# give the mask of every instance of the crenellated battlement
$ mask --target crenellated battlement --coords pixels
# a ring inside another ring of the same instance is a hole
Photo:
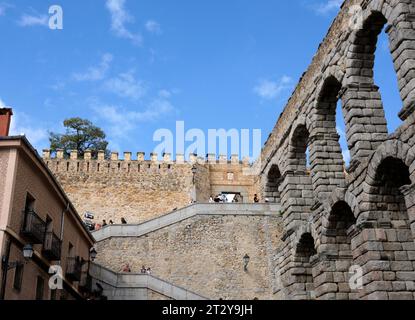
[[[76,150],[71,151],[68,159],[64,155],[64,150],[58,149],[55,156],[53,157],[50,149],[43,149],[43,159],[46,161],[66,161],[68,162],[73,161],[96,162],[123,162],[125,163],[140,162],[152,164],[187,164],[192,165],[197,163],[200,164],[208,164],[212,165],[217,164],[223,165],[225,164],[250,166],[250,161],[249,157],[246,157],[241,161],[239,155],[232,155],[229,160],[226,155],[207,154],[206,157],[199,156],[195,154],[189,154],[187,161],[183,154],[177,154],[175,160],[169,152],[162,155],[162,160],[157,153],[150,153],[150,157],[146,159],[146,152],[137,152],[134,160],[132,152],[123,152],[123,158],[121,158],[119,152],[111,152],[109,159],[105,157],[105,151],[99,151],[96,158],[92,158],[92,151],[86,151],[83,157],[80,157],[78,151]]]

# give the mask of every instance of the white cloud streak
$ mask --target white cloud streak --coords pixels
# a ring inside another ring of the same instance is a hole
[[[101,63],[100,61],[99,65],[88,68],[87,72],[81,73],[74,73],[72,76],[73,79],[80,82],[85,81],[97,81],[102,80],[104,79],[113,59],[112,55],[108,53],[107,53],[102,56]]]
[[[125,0],[106,0],[106,6],[111,16],[111,29],[117,37],[130,40],[133,44],[138,45],[142,45],[142,36],[138,33],[133,33],[127,29],[126,24],[134,22],[134,18],[129,14],[125,8]]]
[[[120,106],[101,104],[95,101],[92,106],[92,108],[97,117],[105,121],[109,127],[109,132],[112,139],[117,138],[125,137],[127,133],[137,128],[140,123],[153,122],[174,111],[175,109],[171,102],[166,99],[158,98],[153,100],[144,111],[137,111],[127,110]]]
[[[46,15],[35,15],[23,14],[17,22],[18,25],[22,27],[28,27],[39,26],[48,27],[49,17]]]
[[[0,98],[0,108],[6,108],[7,107],[4,101]]]
[[[48,133],[46,129],[40,126],[33,125],[33,124],[39,123],[26,114],[22,112],[18,112],[14,111],[14,114],[12,118],[10,131],[10,135],[15,136],[21,135],[25,135],[29,141],[32,145],[38,148],[41,146],[47,146]]]
[[[283,76],[282,78],[277,81],[267,80],[263,80],[259,81],[258,85],[254,87],[253,92],[263,99],[270,100],[274,99],[278,97],[286,90],[290,89],[293,84],[292,78],[287,76]]]
[[[321,3],[315,6],[314,7],[315,12],[320,15],[325,15],[331,13],[331,12],[339,10],[339,9],[344,1],[345,0],[327,0],[323,3]]]
[[[104,85],[105,90],[109,92],[113,93],[123,98],[129,98],[133,100],[137,100],[141,98],[145,95],[147,90],[145,86],[142,81],[136,79],[133,71],[128,71],[130,72],[123,73],[114,78],[107,80]]]
[[[148,32],[159,35],[163,33],[162,32],[161,26],[158,22],[153,20],[150,20],[146,22],[145,27]]]

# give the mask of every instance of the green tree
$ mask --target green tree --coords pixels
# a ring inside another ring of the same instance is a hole
[[[92,157],[96,158],[99,150],[104,150],[107,156],[110,152],[107,150],[108,142],[105,140],[106,136],[103,130],[96,126],[88,120],[77,118],[71,118],[65,120],[63,123],[66,130],[66,134],[60,134],[52,132],[49,133],[50,148],[51,152],[55,152],[59,149],[63,149],[66,158],[70,155],[71,150],[77,150],[80,157],[83,157],[86,150],[92,150]]]

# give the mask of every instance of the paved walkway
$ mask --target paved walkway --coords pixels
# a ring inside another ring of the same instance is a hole
[[[154,219],[136,225],[132,224],[126,225],[113,225],[105,227],[103,229],[93,232],[93,235],[97,242],[99,242],[114,237],[139,237],[163,228],[197,216],[204,216],[208,215],[213,216],[225,216],[229,215],[236,216],[274,216],[278,215],[282,207],[278,204],[219,204],[213,203],[215,204],[195,204]]]

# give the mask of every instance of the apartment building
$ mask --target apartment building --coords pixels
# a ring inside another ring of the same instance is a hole
[[[88,275],[89,261],[94,258],[94,239],[84,225],[74,207],[53,175],[35,150],[24,136],[12,137],[8,135],[12,113],[11,109],[0,109],[0,255],[2,260],[1,275],[0,299],[11,300],[25,300],[84,299],[91,292],[91,281]]]

